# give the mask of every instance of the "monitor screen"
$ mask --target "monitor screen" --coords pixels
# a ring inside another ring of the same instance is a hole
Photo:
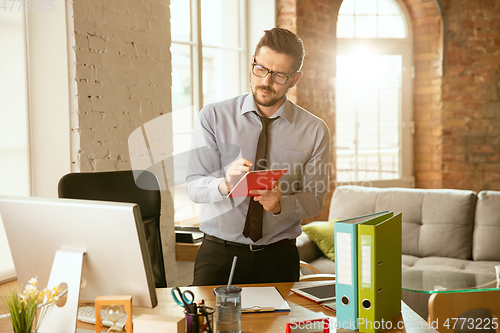
[[[47,285],[55,255],[59,249],[85,251],[82,267],[82,279],[80,293],[80,300],[94,301],[97,296],[116,295],[132,295],[133,305],[149,307],[157,306],[157,298],[139,209],[136,204],[83,200],[0,196],[0,211],[13,259],[19,284],[23,288],[31,278],[38,276],[39,288],[52,287]]]

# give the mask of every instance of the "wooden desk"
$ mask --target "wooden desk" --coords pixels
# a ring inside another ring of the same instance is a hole
[[[311,301],[290,292],[290,288],[295,287],[320,284],[322,282],[299,282],[295,283],[280,283],[274,284],[289,304],[292,312],[267,313],[243,314],[242,323],[242,328],[244,333],[284,332],[286,323],[292,321],[298,321],[312,319],[316,319],[335,316],[335,312],[330,311]],[[170,293],[170,288],[157,289],[157,294],[159,303],[157,307],[153,309],[138,307],[133,307],[134,315],[139,315],[144,313],[160,315],[183,315],[183,309],[174,302]],[[403,320],[411,325],[404,324],[408,327],[398,330],[394,330],[391,332],[406,332],[410,333],[417,332],[438,332],[428,328],[427,322],[402,302],[402,313],[395,317],[393,321],[399,321]],[[196,300],[205,299],[207,306],[215,307],[215,297],[213,291],[214,286],[188,287],[195,294]],[[0,333],[12,333],[12,327],[8,318],[0,319]],[[0,308],[1,310],[5,303],[3,298],[4,290],[10,290],[4,286],[0,286],[0,295],[2,295],[2,299],[0,299]],[[93,325],[86,324],[78,322],[78,328],[93,329]],[[351,332],[350,330],[340,329],[336,332]],[[255,286],[270,286],[273,284],[260,284]],[[17,284],[11,284],[9,288],[14,288]],[[180,288],[183,290],[187,288]]]

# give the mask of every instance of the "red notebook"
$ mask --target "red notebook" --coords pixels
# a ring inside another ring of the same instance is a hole
[[[257,196],[255,195],[250,195],[248,191],[255,190],[268,190],[272,189],[273,182],[279,180],[281,177],[288,169],[270,169],[268,170],[262,170],[250,171],[245,174],[238,182],[227,196],[228,197],[238,197]]]

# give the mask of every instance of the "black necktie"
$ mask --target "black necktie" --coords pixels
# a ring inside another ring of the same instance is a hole
[[[264,209],[262,205],[251,197],[246,218],[243,234],[246,237],[250,237],[254,243],[255,242],[262,238],[262,226]],[[268,127],[271,122],[278,118],[272,118],[272,119],[261,117],[256,113],[262,123],[262,129],[258,141],[254,170],[262,170],[267,168],[267,159],[268,137]]]

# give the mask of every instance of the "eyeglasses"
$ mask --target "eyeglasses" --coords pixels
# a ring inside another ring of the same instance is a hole
[[[263,66],[256,64],[255,60],[254,59],[252,66],[252,73],[256,76],[261,78],[265,78],[268,74],[271,74],[271,79],[272,77],[273,82],[279,85],[283,85],[288,81],[291,76],[289,76],[279,72],[272,71]]]

